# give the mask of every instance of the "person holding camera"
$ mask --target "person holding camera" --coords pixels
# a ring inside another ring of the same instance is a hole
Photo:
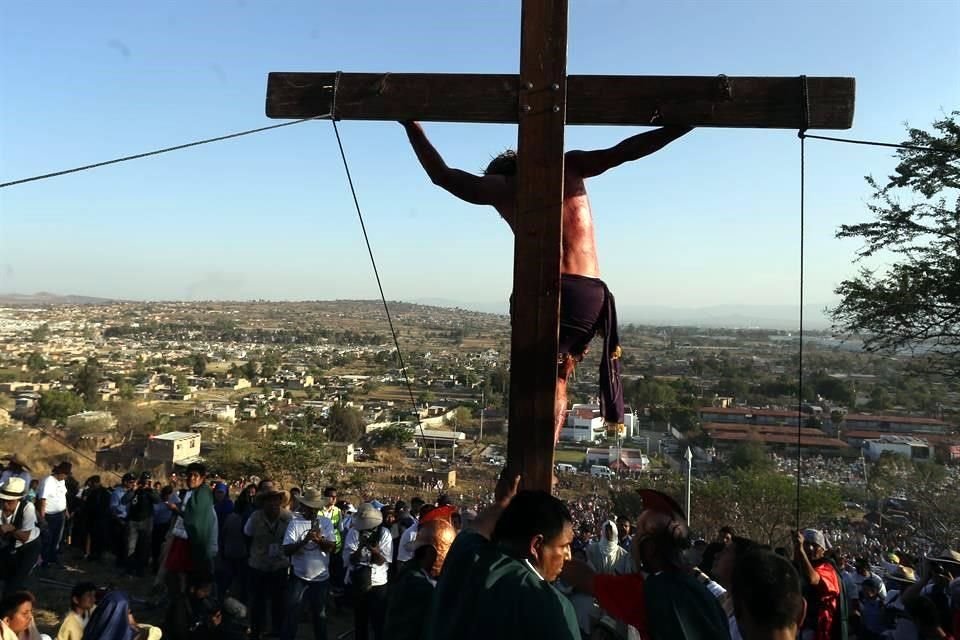
[[[152,549],[152,543],[154,507],[161,501],[152,485],[150,472],[142,472],[136,482],[135,487],[127,491],[121,499],[121,503],[127,508],[127,516],[125,529],[126,535],[125,555],[127,562],[126,570],[129,575],[141,577],[145,575],[146,569],[149,562]]]
[[[326,608],[330,585],[330,557],[336,547],[336,537],[331,519],[319,515],[318,511],[326,505],[327,501],[321,493],[314,489],[307,489],[298,499],[299,508],[287,525],[283,540],[283,552],[291,559],[292,571],[288,582],[286,614],[281,633],[281,640],[293,640],[297,635],[297,630],[304,606],[308,607],[312,617],[314,640],[327,640]]]
[[[386,613],[388,569],[393,555],[393,541],[389,529],[382,525],[382,513],[372,503],[364,503],[360,507],[345,538],[343,552],[344,562],[348,567],[347,582],[351,585],[354,607],[355,640],[368,640],[371,626],[374,640],[383,639],[383,630]]]

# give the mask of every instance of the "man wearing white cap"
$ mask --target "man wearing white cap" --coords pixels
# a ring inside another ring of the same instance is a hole
[[[828,546],[824,533],[815,529],[807,529],[802,532],[797,531],[794,541],[794,559],[804,584],[804,596],[807,603],[807,614],[801,629],[800,640],[831,640],[834,625],[844,623],[840,614],[840,576],[824,555]]]
[[[23,589],[24,583],[30,571],[36,563],[41,551],[40,534],[34,505],[22,499],[26,494],[27,486],[21,477],[11,477],[0,485],[0,501],[2,508],[0,515],[0,576],[4,580],[3,593],[8,594]]]

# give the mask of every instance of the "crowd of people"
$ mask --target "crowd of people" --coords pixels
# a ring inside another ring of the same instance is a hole
[[[25,589],[32,574],[59,565],[62,545],[72,545],[90,561],[115,560],[116,571],[163,586],[163,623],[140,625],[130,612],[137,604],[127,593],[85,582],[74,585],[56,640],[207,639],[294,638],[307,627],[316,640],[327,640],[329,610],[352,610],[354,639],[397,640],[532,638],[719,639],[768,639],[833,640],[837,638],[916,640],[960,638],[960,553],[948,549],[916,558],[894,553],[847,555],[845,542],[830,544],[831,529],[797,531],[791,549],[770,549],[723,528],[712,542],[692,541],[683,509],[663,492],[640,490],[643,510],[636,519],[614,514],[611,500],[599,494],[565,502],[546,492],[518,491],[519,477],[503,476],[494,493],[455,502],[451,496],[378,499],[369,494],[355,506],[341,498],[336,487],[283,489],[269,478],[243,484],[209,476],[200,462],[160,481],[146,473],[126,474],[110,489],[95,475],[78,484],[67,461],[58,464],[31,490],[30,469],[14,455],[0,478],[0,582],[0,640],[40,640],[32,614],[37,599]]]

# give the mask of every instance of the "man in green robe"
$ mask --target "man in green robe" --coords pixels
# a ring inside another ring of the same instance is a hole
[[[581,640],[573,606],[552,584],[569,558],[573,532],[571,515],[563,503],[546,492],[528,491],[516,493],[518,477],[511,482],[500,480],[497,503],[478,517],[472,530],[461,533],[451,548],[435,593],[426,636],[427,640],[489,640]]]

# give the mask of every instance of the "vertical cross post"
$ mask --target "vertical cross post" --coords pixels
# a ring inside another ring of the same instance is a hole
[[[567,0],[523,0],[522,9],[517,193],[512,324],[508,464],[513,472],[522,474],[524,488],[550,491],[552,487],[555,403],[557,371],[563,191],[564,187],[564,135],[566,97]]]

